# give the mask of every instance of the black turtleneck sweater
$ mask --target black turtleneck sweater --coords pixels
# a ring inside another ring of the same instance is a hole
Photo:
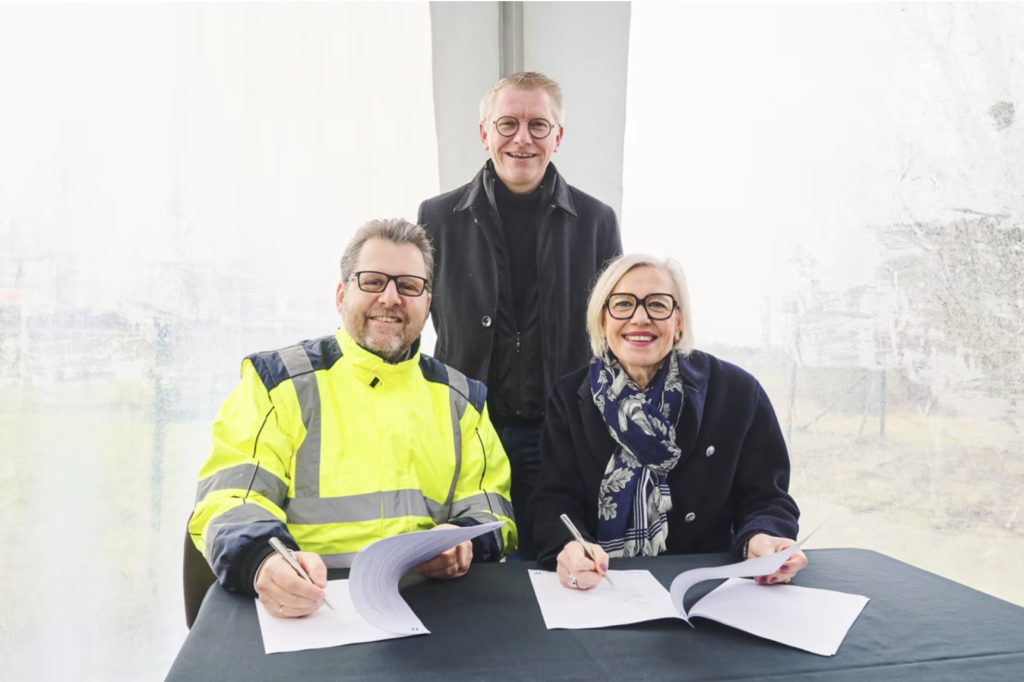
[[[491,367],[489,403],[495,422],[504,423],[539,420],[543,415],[544,399],[540,320],[540,307],[536,249],[541,200],[545,185],[527,194],[514,194],[496,177],[494,185],[494,197],[498,210],[504,258],[500,259],[504,284],[499,290],[498,336]]]
[[[527,194],[517,194],[508,189],[500,179],[495,180],[495,196],[509,264],[516,325],[521,331],[532,317],[537,317],[537,275],[536,252],[538,208],[542,190],[541,186]]]

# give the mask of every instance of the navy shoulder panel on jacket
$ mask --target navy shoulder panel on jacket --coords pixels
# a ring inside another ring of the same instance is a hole
[[[250,360],[268,391],[272,390],[282,382],[306,372],[329,369],[343,356],[335,335],[328,335],[316,339],[306,340],[292,346],[276,350],[259,352],[249,355],[246,359]],[[309,368],[299,371],[291,371],[287,365],[283,353],[300,349],[309,362]]]
[[[424,377],[428,381],[444,384],[452,388],[449,372],[459,372],[442,362],[428,355],[421,354],[419,364]],[[484,383],[469,377],[462,375],[467,380],[468,395],[463,396],[478,412],[482,413],[486,399],[487,388]]]

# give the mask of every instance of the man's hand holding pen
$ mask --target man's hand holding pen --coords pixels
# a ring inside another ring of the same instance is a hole
[[[268,612],[277,617],[299,617],[309,615],[315,612],[324,604],[326,596],[327,570],[322,558],[317,553],[303,552],[292,552],[293,556],[309,576],[310,581],[301,576],[277,553],[271,554],[262,564],[257,574],[255,586],[260,600]]]

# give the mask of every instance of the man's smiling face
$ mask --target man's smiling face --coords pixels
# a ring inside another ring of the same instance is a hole
[[[525,90],[507,87],[495,94],[488,116],[480,125],[480,135],[484,146],[490,154],[497,174],[507,187],[515,193],[528,193],[537,188],[543,179],[552,155],[559,147],[564,131],[555,116],[548,93],[541,88]],[[512,137],[504,137],[496,131],[493,122],[506,115],[519,120],[519,129]],[[528,122],[535,119],[545,119],[556,126],[545,139],[535,139],[530,135]]]
[[[429,311],[431,296],[429,290],[417,297],[399,295],[396,281],[389,281],[383,292],[371,293],[361,291],[354,277],[348,281],[339,283],[337,291],[337,303],[345,328],[358,345],[390,362],[402,358],[420,335]],[[397,244],[388,240],[375,238],[367,241],[360,250],[356,271],[373,271],[394,275],[413,275],[427,277],[423,255],[414,244]]]

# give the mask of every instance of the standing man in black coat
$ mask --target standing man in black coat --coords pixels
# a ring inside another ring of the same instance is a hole
[[[560,86],[541,73],[523,72],[501,79],[481,100],[479,135],[491,158],[468,184],[422,203],[417,221],[426,227],[434,247],[436,260],[432,320],[438,336],[435,357],[488,385],[489,412],[512,467],[512,501],[520,536],[519,558],[535,559],[530,503],[539,468],[539,443],[547,397],[559,377],[586,364],[590,356],[586,327],[586,296],[604,265],[623,251],[616,217],[611,207],[569,185],[550,162],[564,135],[564,111]]]

